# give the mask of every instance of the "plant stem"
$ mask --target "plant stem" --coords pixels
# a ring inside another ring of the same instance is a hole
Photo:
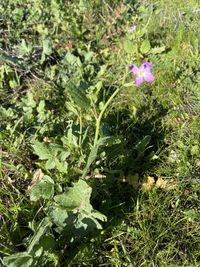
[[[83,128],[82,121],[82,116],[83,115],[79,114],[79,123],[80,127],[79,138],[79,147],[81,147],[82,139],[82,126]]]
[[[127,76],[127,74],[123,77],[122,86],[119,86],[109,98],[103,107],[99,115],[96,120],[96,126],[94,142],[90,152],[89,158],[88,158],[86,166],[83,171],[82,177],[80,178],[85,179],[87,172],[90,166],[96,157],[97,152],[98,151],[98,147],[96,148],[98,140],[98,139],[100,128],[101,121],[104,114],[107,108],[113,99],[119,92],[123,86],[126,78]],[[95,154],[96,155],[91,155],[91,154]],[[94,159],[90,160],[94,157]],[[97,150],[96,152],[95,149]]]
[[[103,107],[96,121],[96,125],[95,136],[93,145],[92,150],[97,145],[99,133],[100,128],[101,120],[104,114],[104,113],[108,106],[120,90],[121,88],[120,86],[110,97]],[[91,164],[91,163],[92,162],[88,163],[90,161],[88,161],[86,166],[84,170],[83,171],[82,177],[80,178],[84,179]],[[90,159],[90,156],[89,157]]]
[[[103,107],[103,108],[100,113],[98,119],[97,117],[96,126],[95,135],[93,147],[94,146],[97,144],[99,132],[100,128],[101,120],[103,116],[105,111],[115,96],[117,95],[121,88],[119,87],[110,97],[106,103]]]
[[[102,117],[103,117],[105,111],[115,96],[116,96],[123,86],[125,81],[128,74],[129,73],[126,73],[123,78],[122,81],[122,86],[118,87],[118,90],[117,88],[115,92],[114,90],[114,92],[107,101],[103,107],[96,121],[96,125],[95,136],[94,140],[93,147],[96,146],[98,139],[100,127]]]

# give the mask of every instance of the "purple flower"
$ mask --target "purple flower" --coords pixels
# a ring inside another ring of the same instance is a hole
[[[152,64],[148,62],[144,62],[140,67],[138,67],[135,65],[131,65],[130,68],[131,72],[133,72],[136,76],[135,80],[135,84],[138,86],[142,84],[142,83],[146,81],[147,82],[152,82],[154,81],[154,77],[152,73],[151,74],[151,70]]]

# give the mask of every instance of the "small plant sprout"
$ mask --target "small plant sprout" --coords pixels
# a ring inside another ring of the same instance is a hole
[[[152,82],[154,81],[154,77],[152,73],[151,74],[151,70],[152,64],[148,62],[144,62],[140,67],[138,67],[135,65],[131,65],[130,68],[131,72],[135,74],[136,76],[135,80],[135,84],[138,86],[142,84],[142,83],[146,81],[147,82]]]

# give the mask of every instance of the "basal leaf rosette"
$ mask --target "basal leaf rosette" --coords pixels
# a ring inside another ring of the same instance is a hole
[[[92,189],[84,180],[80,180],[72,185],[74,187],[68,187],[66,191],[62,194],[54,196],[55,204],[49,207],[48,215],[56,226],[57,226],[56,231],[63,235],[63,236],[67,235],[71,243],[78,238],[86,236],[89,233],[96,229],[102,229],[102,227],[98,220],[102,221],[106,221],[106,216],[97,211],[93,209],[92,205],[90,204],[90,200]]]

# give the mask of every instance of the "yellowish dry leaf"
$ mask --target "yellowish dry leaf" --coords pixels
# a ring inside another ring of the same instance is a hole
[[[174,179],[168,179],[158,178],[156,182],[155,179],[156,178],[149,176],[145,179],[145,180],[142,185],[142,189],[145,191],[149,191],[153,189],[153,188],[157,188],[170,190],[176,188],[177,184],[177,181]]]
[[[41,181],[44,175],[44,174],[41,169],[37,169],[33,175],[32,181],[31,182],[27,189],[29,193],[31,191],[32,187]]]
[[[175,179],[171,179],[169,180],[161,178],[157,178],[159,179],[157,180],[155,186],[156,188],[167,189],[174,189],[177,185],[177,181],[176,183]]]
[[[142,185],[142,189],[145,191],[147,191],[151,190],[154,186],[155,185],[155,181],[154,177],[148,176],[145,180]]]
[[[160,188],[166,188],[167,186],[167,180],[161,179],[163,178],[158,178],[158,180],[156,182],[155,187]]]

